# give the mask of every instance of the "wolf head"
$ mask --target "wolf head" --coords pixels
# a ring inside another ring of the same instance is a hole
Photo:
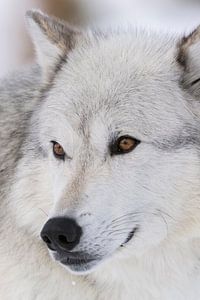
[[[13,196],[16,202],[15,211],[19,225],[39,237],[42,229],[41,236],[46,243],[52,256],[73,272],[80,273],[90,271],[104,261],[108,262],[118,257],[125,259],[143,254],[169,241],[175,243],[180,240],[192,238],[199,234],[199,222],[200,138],[199,100],[200,66],[199,54],[200,48],[200,29],[180,41],[175,37],[168,37],[131,30],[127,31],[120,30],[104,34],[97,32],[83,32],[72,28],[58,20],[34,11],[28,13],[29,23],[43,75],[42,80],[43,85],[40,102],[33,113],[29,130],[23,149],[23,157],[19,165],[13,189]]]

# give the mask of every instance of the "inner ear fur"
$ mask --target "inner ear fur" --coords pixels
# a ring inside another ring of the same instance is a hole
[[[178,45],[178,53],[177,60],[179,64],[183,69],[183,73],[182,82],[183,86],[187,89],[195,96],[200,97],[200,26],[199,26],[190,34],[189,35],[182,38]]]
[[[51,76],[60,60],[66,59],[67,55],[75,48],[78,42],[82,35],[82,32],[77,28],[75,28],[67,23],[54,17],[43,14],[41,11],[36,10],[28,11],[26,15],[29,27],[29,30],[36,50],[38,63],[41,67],[43,76],[45,82]]]
[[[76,27],[76,29],[64,21],[61,20],[55,17],[46,15],[41,12],[42,11],[35,10],[31,10],[26,13],[27,17],[37,24],[40,29],[46,37],[51,43],[55,45],[59,48],[64,52],[72,50],[75,46],[76,38],[80,33],[80,32]]]

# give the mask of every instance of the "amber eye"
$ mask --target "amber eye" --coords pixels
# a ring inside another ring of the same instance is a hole
[[[53,152],[56,158],[64,160],[65,158],[65,152],[62,146],[58,143],[54,141],[52,141],[53,147]]]
[[[114,143],[112,143],[110,147],[111,153],[111,155],[123,154],[128,153],[135,149],[136,147],[136,146],[141,142],[136,139],[132,137],[128,136],[121,136],[121,137],[117,139]]]

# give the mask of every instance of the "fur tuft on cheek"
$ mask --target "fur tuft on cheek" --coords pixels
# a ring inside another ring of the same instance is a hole
[[[38,237],[44,224],[48,218],[48,216],[53,204],[53,197],[52,188],[49,176],[48,167],[46,163],[40,160],[35,160],[31,165],[31,169],[27,162],[23,161],[18,165],[16,173],[13,180],[13,185],[11,191],[9,195],[9,207],[11,212],[15,217],[18,221],[17,223],[19,227],[21,227],[31,232]]]

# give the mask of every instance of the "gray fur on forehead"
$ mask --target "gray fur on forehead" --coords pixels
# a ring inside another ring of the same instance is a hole
[[[127,31],[122,30],[116,31],[111,31],[108,33],[92,31],[85,36],[85,39],[81,41],[69,55],[69,60],[67,64],[71,61],[70,58],[73,58],[73,63],[76,60],[87,64],[90,69],[93,67],[100,67],[99,63],[109,63],[104,71],[104,72],[109,71],[109,66],[113,66],[115,63],[115,68],[119,65],[121,69],[125,62],[130,64],[130,72],[132,67],[130,63],[133,62],[135,67],[139,66],[140,72],[147,73],[151,72],[152,74],[155,72],[163,73],[167,71],[176,71],[171,68],[176,66],[179,71],[181,71],[177,63],[177,57],[178,53],[177,44],[177,36],[164,35],[157,33],[138,30],[131,28]],[[96,71],[101,70],[101,68],[97,68]]]
[[[111,93],[120,94],[120,89],[124,93],[130,90],[139,82],[143,84],[143,88],[147,85],[156,81],[158,86],[162,82],[167,85],[174,82],[179,83],[181,72],[176,60],[176,56],[177,52],[175,39],[171,37],[162,37],[156,34],[151,35],[145,32],[138,33],[134,31],[129,33],[113,34],[109,36],[96,39],[91,38],[90,42],[83,43],[75,48],[69,55],[67,60],[63,62],[60,72],[56,78],[54,83],[58,86],[60,81],[70,82],[73,89],[73,83],[82,80],[77,89],[77,93],[81,90],[87,92],[88,88],[90,93],[94,92],[100,94],[103,89],[108,93],[108,87]],[[62,86],[65,90],[67,86]]]

